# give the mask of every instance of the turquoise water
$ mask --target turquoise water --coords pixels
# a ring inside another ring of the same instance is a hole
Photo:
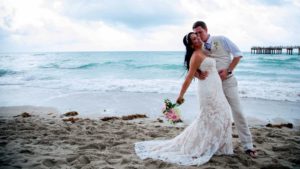
[[[0,53],[0,106],[10,105],[11,101],[7,96],[15,91],[16,89],[34,93],[31,98],[24,98],[24,102],[37,97],[36,89],[57,93],[96,92],[122,92],[145,93],[159,93],[178,94],[186,72],[183,67],[183,62],[184,52],[68,52],[59,52],[57,53]],[[257,98],[269,100],[285,100],[295,102],[300,102],[300,55],[257,55],[246,53],[234,72],[239,82],[239,90],[241,97]],[[196,88],[194,82],[187,94],[194,95]]]

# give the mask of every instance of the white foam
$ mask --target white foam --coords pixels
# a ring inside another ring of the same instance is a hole
[[[164,93],[177,94],[180,89],[184,79],[123,79],[116,79],[112,77],[111,79],[100,79],[102,78],[84,79],[78,78],[74,79],[70,78],[56,79],[41,77],[32,75],[24,77],[4,77],[0,79],[0,85],[18,85],[21,87],[32,87],[48,89],[55,89],[63,91],[67,90],[76,92],[77,91],[101,91],[124,92],[152,93]],[[240,97],[259,98],[269,100],[275,100],[300,101],[300,83],[290,83],[278,81],[266,81],[258,80],[254,81],[246,80],[238,80]],[[188,90],[188,94],[194,95],[196,91],[197,80],[193,81],[191,86]]]

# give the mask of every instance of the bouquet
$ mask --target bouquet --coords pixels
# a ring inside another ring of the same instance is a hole
[[[180,111],[178,107],[180,105],[176,104],[173,104],[169,99],[165,99],[164,102],[165,104],[162,111],[165,116],[165,117],[168,121],[169,122],[172,124],[178,123],[183,121],[181,119],[180,116]]]

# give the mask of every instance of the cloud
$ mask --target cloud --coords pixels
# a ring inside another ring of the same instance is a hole
[[[63,4],[58,1],[54,2],[46,1],[39,3],[37,3],[26,1],[26,4],[20,4],[15,1],[6,1],[6,4],[1,4],[7,8],[3,13],[1,20],[3,21],[5,16],[9,16],[12,18],[9,23],[10,26],[4,26],[8,33],[8,36],[15,44],[10,48],[2,48],[2,51],[16,49],[25,51],[30,50],[37,51],[44,51],[93,50],[176,50],[176,48],[172,48],[172,44],[168,44],[168,40],[176,38],[170,31],[169,33],[169,28],[176,31],[177,29],[173,27],[167,22],[153,26],[138,28],[133,28],[131,23],[115,24],[101,20],[93,19],[84,19],[61,14],[66,10]],[[32,6],[27,4],[27,3],[36,4]],[[164,49],[160,48],[165,45]]]
[[[262,1],[257,1],[259,4],[269,6],[276,6],[285,5],[283,4],[288,3],[288,0],[264,0]]]
[[[208,3],[204,0],[187,0],[185,3],[186,8],[193,12],[189,15],[195,20],[202,20],[206,21],[210,33],[215,34],[224,35],[236,42],[241,49],[245,51],[249,51],[252,45],[291,45],[300,44],[300,36],[295,38],[295,35],[300,33],[299,28],[299,23],[297,18],[300,18],[300,8],[293,3],[298,1],[292,1],[284,3],[281,1],[276,1],[269,6],[270,1],[249,1],[245,0],[227,1],[211,1]]]
[[[5,45],[0,45],[0,51],[96,51],[127,50],[184,50],[181,40],[186,33],[192,30],[191,27],[196,20],[203,20],[207,23],[210,33],[216,35],[224,35],[228,37],[237,44],[244,51],[248,51],[252,45],[299,45],[300,41],[300,34],[298,18],[300,18],[300,3],[296,0],[277,1],[273,3],[270,1],[246,0],[224,1],[210,0],[212,1],[200,0],[155,0],[151,1],[133,0],[114,1],[106,0],[92,0],[88,1],[76,0],[28,0],[24,1],[12,0],[4,0],[0,2],[0,43]]]
[[[87,21],[102,21],[108,24],[112,25],[116,25],[121,24],[132,28],[153,27],[157,25],[182,24],[183,21],[188,17],[179,5],[176,1],[167,0],[154,0],[150,1],[138,0],[114,1],[108,0],[92,0],[88,1],[76,0],[66,0],[61,3],[60,11],[59,12],[63,15],[75,19]]]

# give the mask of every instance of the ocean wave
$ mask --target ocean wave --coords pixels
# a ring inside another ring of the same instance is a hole
[[[24,83],[13,83],[9,82],[3,83],[0,82],[0,86],[17,86],[24,85]]]
[[[108,61],[98,65],[105,66],[125,66],[126,68],[135,69],[139,69],[137,70],[144,69],[155,69],[172,70],[179,70],[183,68],[183,66],[182,65],[174,64],[145,64],[133,63],[132,64],[133,60],[124,60],[120,61]]]
[[[169,70],[178,70],[183,69],[185,68],[181,65],[171,64],[164,64],[156,65],[158,64],[155,64],[151,65],[132,65],[131,67],[135,69],[145,69],[152,68],[156,69]]]
[[[2,77],[8,75],[13,75],[17,73],[17,72],[7,69],[0,69],[0,77]]]
[[[12,56],[8,55],[0,55],[0,59],[3,58],[10,58]]]
[[[287,58],[283,59],[271,58],[263,58],[261,59],[256,61],[256,63],[260,64],[262,66],[280,66],[280,67],[284,66],[290,68],[290,66],[297,66],[299,69],[300,65],[300,59],[298,58]]]
[[[39,67],[41,68],[52,69],[87,69],[91,68],[96,67],[100,64],[96,63],[92,63],[77,65],[61,65],[53,63],[49,64],[45,65]]]
[[[277,62],[275,61],[282,62],[291,62],[298,61],[300,60],[298,56],[296,55],[297,56],[293,55],[272,55],[274,56],[270,55],[272,56],[264,56],[259,58],[259,60],[266,61],[273,61]]]
[[[181,70],[185,68],[181,65],[175,64],[151,64],[147,65],[137,64],[132,64],[131,61],[127,61],[123,62],[123,61],[118,62],[112,61],[106,61],[108,62],[98,63],[91,63],[76,65],[74,62],[74,65],[64,64],[51,63],[46,65],[41,66],[38,68],[47,69],[86,69],[99,67],[103,68],[105,67],[109,67],[110,69],[114,67],[116,68],[120,68],[122,67],[127,69],[136,70],[151,69],[170,70]]]
[[[82,65],[75,67],[77,66],[70,68],[67,69],[86,69],[94,67],[96,67],[100,64],[96,63],[91,63]]]
[[[48,54],[45,53],[35,53],[37,54],[33,54],[33,56],[43,56]]]
[[[4,85],[15,84],[24,84],[28,87],[38,88],[55,89],[62,91],[66,90],[75,92],[78,91],[87,91],[92,92],[92,91],[115,92],[127,92],[150,93],[157,93],[178,94],[182,85],[183,79],[179,80],[171,79],[144,79],[146,80],[138,79],[80,79],[76,78],[68,79],[56,79],[50,78],[46,79],[29,77],[30,78],[21,79],[15,82],[7,81],[4,82],[0,80],[0,84]],[[300,83],[267,82],[263,81],[239,80],[239,92],[241,97],[256,98],[271,100],[291,101],[296,102],[300,102]],[[193,81],[187,93],[194,95],[197,93],[197,81]]]
[[[49,64],[44,65],[38,67],[40,68],[59,68],[59,65],[58,64],[51,63]]]
[[[248,78],[250,76],[257,78],[261,77],[269,79],[279,78],[284,79],[299,79],[300,77],[300,71],[285,70],[283,71],[265,70],[260,70],[258,69],[254,70],[246,69],[242,69],[244,70],[239,70],[235,71],[235,74],[244,78]]]
[[[300,83],[287,82],[269,81],[271,82],[266,81],[256,80],[250,81],[252,80],[243,80],[239,81],[239,92],[241,97],[247,97],[264,99],[269,100],[293,101],[299,102],[300,100]]]

